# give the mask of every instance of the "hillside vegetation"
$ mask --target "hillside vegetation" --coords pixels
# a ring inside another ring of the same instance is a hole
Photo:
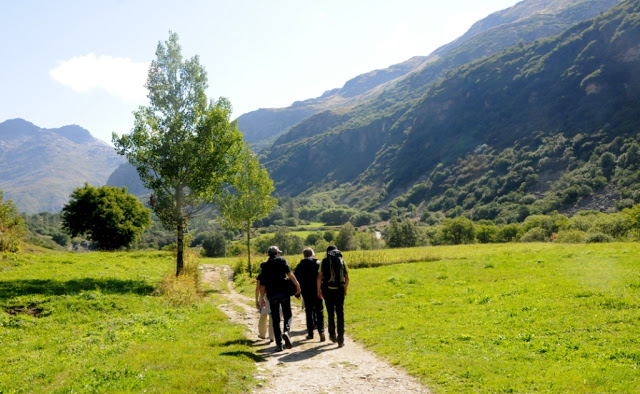
[[[527,43],[536,39],[559,33],[578,21],[590,18],[618,3],[620,0],[525,0],[505,10],[496,12],[473,25],[467,33],[449,44],[443,46],[427,56],[415,56],[408,60],[385,69],[375,70],[359,75],[346,82],[343,87],[329,90],[319,97],[295,102],[290,107],[273,109],[261,109],[241,115],[238,119],[240,129],[254,148],[260,150],[271,145],[277,137],[311,116],[327,110],[345,110],[373,100],[383,103],[390,97],[398,98],[419,97],[423,89],[446,71],[484,56],[490,55],[521,42]]]
[[[639,187],[635,164],[638,123],[634,113],[638,100],[638,11],[636,2],[626,1],[594,19],[579,23],[562,34],[527,45],[522,43],[499,54],[462,66],[423,90],[422,98],[405,100],[397,94],[383,94],[379,99],[351,111],[319,114],[295,127],[266,152],[264,160],[281,194],[309,196],[331,190],[337,200],[360,209],[375,211],[385,208],[396,198],[401,211],[412,203],[419,211],[437,211],[453,216],[464,214],[471,217],[496,218],[505,210],[514,210],[514,205],[535,206],[531,211],[543,213],[555,210],[571,212],[582,206],[602,210],[615,209],[640,201],[633,191]],[[502,207],[490,215],[475,214],[491,203]],[[454,201],[442,206],[433,201],[447,191]]]

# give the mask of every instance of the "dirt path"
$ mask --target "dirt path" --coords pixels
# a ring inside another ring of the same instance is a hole
[[[210,265],[201,265],[203,282],[214,284],[227,279],[229,292],[221,292],[228,302],[219,306],[232,321],[246,325],[248,330],[247,337],[255,342],[256,352],[266,360],[256,363],[259,372],[256,377],[260,382],[254,393],[290,393],[294,392],[317,393],[381,393],[385,392],[404,393],[412,392],[429,393],[429,390],[404,372],[379,359],[372,353],[345,335],[345,345],[342,349],[328,340],[322,344],[318,339],[307,340],[303,312],[298,301],[292,298],[293,319],[291,332],[293,348],[279,353],[274,353],[275,344],[257,338],[259,313],[250,304],[254,304],[254,299],[241,295],[234,290],[231,278],[232,272],[230,268]]]

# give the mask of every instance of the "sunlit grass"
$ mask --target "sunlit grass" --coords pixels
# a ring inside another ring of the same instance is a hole
[[[242,327],[230,323],[209,299],[193,295],[194,279],[187,276],[175,280],[175,256],[163,252],[102,253],[30,253],[3,259],[0,263],[0,341],[3,347],[0,362],[0,392],[246,392],[252,387],[256,356],[244,336]]]
[[[478,391],[483,392],[636,392],[640,391],[640,324],[640,244],[579,245],[525,244],[456,246],[428,248],[442,260],[352,270],[350,291],[346,309],[347,329],[355,338],[417,376],[435,391],[454,392]]]

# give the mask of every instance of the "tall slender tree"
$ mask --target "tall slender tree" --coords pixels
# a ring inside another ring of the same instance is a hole
[[[274,190],[273,182],[265,168],[261,166],[257,158],[248,145],[244,146],[240,169],[231,181],[231,186],[223,192],[218,200],[218,205],[224,218],[224,225],[229,228],[243,229],[246,233],[246,242],[248,258],[248,269],[250,277],[252,276],[251,257],[251,229],[254,222],[268,215],[278,201],[270,195]]]
[[[156,58],[150,66],[146,86],[150,102],[148,106],[141,106],[135,113],[134,126],[130,134],[119,137],[113,132],[112,140],[118,152],[126,157],[137,170],[145,186],[152,191],[151,202],[152,208],[165,227],[176,231],[177,256],[176,275],[180,274],[183,268],[184,232],[189,220],[221,191],[224,183],[234,174],[243,145],[242,138],[236,123],[230,121],[232,107],[226,98],[208,102],[205,91],[208,86],[206,72],[200,63],[197,55],[188,60],[183,60],[177,34],[170,31],[169,40],[158,44]]]

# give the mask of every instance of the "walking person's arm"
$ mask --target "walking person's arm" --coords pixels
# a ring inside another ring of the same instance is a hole
[[[266,306],[266,301],[265,297],[266,291],[266,286],[262,284],[260,286],[260,296],[262,308],[265,308]]]
[[[345,275],[344,293],[345,297],[347,294],[347,290],[349,282],[349,277],[347,272]]]
[[[296,285],[296,294],[294,295],[299,296],[301,292],[301,290],[300,285],[295,275],[290,271],[287,274],[287,275],[292,282]]]
[[[260,284],[260,280],[256,280],[255,298],[256,306],[260,311],[261,307],[260,302],[259,303],[260,297],[260,289],[261,285]]]
[[[318,271],[317,284],[317,291],[318,297],[319,299],[323,299],[322,290],[321,291],[322,280],[323,276],[321,270],[319,273]]]

